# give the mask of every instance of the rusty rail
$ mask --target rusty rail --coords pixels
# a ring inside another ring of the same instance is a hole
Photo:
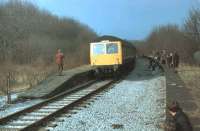
[[[33,111],[42,107],[49,104],[50,103],[58,101],[59,99],[75,92],[77,92],[88,87],[94,83],[98,81],[95,80],[92,80],[84,84],[77,86],[77,87],[62,93],[58,95],[48,99],[40,103],[33,106],[17,112],[15,113],[0,119],[0,125],[5,125],[11,121],[22,116],[27,113],[33,112]],[[74,106],[78,103],[88,98],[92,95],[98,92],[99,91],[104,89],[110,85],[115,81],[111,80],[110,81],[101,87],[97,88],[96,90],[92,91],[88,94],[87,94],[79,99],[78,99],[72,103],[59,109],[56,111],[44,117],[43,118],[36,121],[30,125],[28,125],[24,128],[19,130],[25,131],[30,130],[35,130],[39,128],[39,127],[45,123],[46,123],[54,117],[60,114],[65,111],[69,108],[70,108]],[[9,130],[5,128],[4,128],[0,128],[2,130]]]

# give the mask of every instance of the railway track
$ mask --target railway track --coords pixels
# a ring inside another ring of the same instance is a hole
[[[31,107],[25,109],[0,119],[0,131],[35,131],[37,130],[45,124],[46,124],[54,118],[65,112],[73,107],[74,107],[79,103],[89,98],[96,93],[104,89],[108,86],[112,84],[115,80],[110,80],[98,81],[92,80],[70,91],[63,92],[63,93],[51,98],[44,101]]]

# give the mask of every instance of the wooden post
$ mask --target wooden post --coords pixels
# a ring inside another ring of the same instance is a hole
[[[11,104],[11,100],[10,87],[10,78],[11,78],[10,74],[11,76],[10,71],[7,75],[7,91],[6,89],[7,97],[7,104]]]

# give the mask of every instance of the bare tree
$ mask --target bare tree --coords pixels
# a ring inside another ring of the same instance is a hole
[[[181,31],[177,25],[165,25],[167,26],[162,26],[154,28],[154,29],[147,38],[145,42],[140,46],[139,47],[140,51],[144,52],[142,53],[148,55],[154,51],[166,50],[168,52],[172,52],[177,51],[180,56],[181,60],[185,62],[192,62],[193,60],[192,54],[197,50],[197,46],[195,42],[191,39],[189,37],[185,36],[185,34],[182,30]]]
[[[46,11],[40,10],[35,6],[25,1],[17,0],[10,0],[7,2],[0,3],[0,62],[2,63],[8,61],[12,62],[14,64],[32,64],[37,61],[42,61],[47,64],[49,64],[53,62],[54,55],[57,48],[62,48],[62,49],[66,56],[74,56],[72,57],[68,57],[68,59],[75,59],[72,61],[79,61],[80,57],[74,54],[82,52],[87,52],[90,40],[94,39],[96,36],[95,32],[90,29],[86,26],[72,19],[66,18],[61,18],[57,17]],[[88,63],[88,53],[82,53],[83,63]]]
[[[184,25],[185,31],[187,34],[188,35],[192,38],[198,42],[200,42],[200,8],[197,8],[190,10],[188,18],[186,20]]]

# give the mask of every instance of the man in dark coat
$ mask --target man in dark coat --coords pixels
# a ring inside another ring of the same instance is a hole
[[[175,68],[178,68],[179,64],[179,56],[177,52],[175,52],[174,55],[174,62]]]
[[[188,117],[182,110],[179,106],[178,102],[174,101],[170,107],[169,108],[169,112],[173,118],[174,120],[176,130],[174,131],[193,131],[192,126]]]

